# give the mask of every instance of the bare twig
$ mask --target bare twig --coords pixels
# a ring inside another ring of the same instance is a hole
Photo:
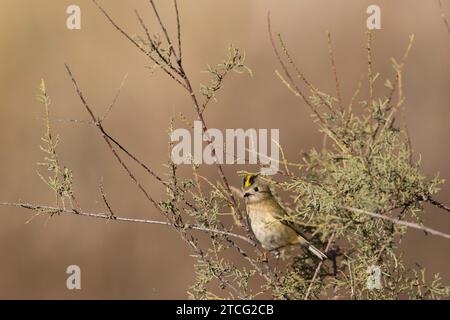
[[[112,109],[116,103],[120,95],[122,89],[128,76],[128,74],[125,74],[120,84],[119,88],[118,88],[114,97],[111,103],[107,109],[105,113],[101,119],[100,122],[103,122],[108,116]]]
[[[351,212],[368,215],[369,216],[386,220],[398,225],[402,225],[411,228],[424,231],[426,232],[434,235],[443,237],[447,239],[450,239],[450,234],[445,233],[425,226],[416,223],[405,221],[390,217],[385,215],[372,212],[366,210],[349,207],[345,207],[343,208]]]
[[[380,137],[382,133],[387,128],[392,125],[395,119],[395,115],[398,110],[404,101],[403,93],[402,88],[402,70],[405,64],[413,43],[414,39],[414,35],[412,33],[409,37],[409,41],[401,60],[400,65],[393,59],[394,68],[396,81],[394,83],[390,91],[388,99],[386,103],[387,106],[386,111],[391,111],[387,118],[383,127],[378,123],[372,134],[372,140],[376,141],[377,136],[378,132]],[[393,99],[394,94],[398,90],[397,104],[390,106]]]
[[[158,174],[142,161],[137,158],[137,156],[132,153],[127,149],[103,127],[103,134],[115,145],[121,150],[131,159],[144,169],[148,173],[152,176],[158,181],[166,187],[168,187],[168,185]],[[65,123],[78,123],[97,126],[97,122],[87,120],[69,119],[54,119],[54,121]]]
[[[176,16],[177,24],[177,31],[178,49],[178,63],[181,63],[182,61],[182,55],[181,36],[181,30],[180,17],[179,13],[177,0],[174,0],[174,4]]]
[[[109,212],[111,220],[115,218],[115,215],[109,202],[107,199],[106,192],[105,194],[103,183],[103,177],[100,182],[99,187],[102,198],[103,201],[105,205]]]
[[[373,37],[373,33],[371,30],[367,31],[367,55],[368,71],[369,91],[369,102],[371,105],[373,98],[373,86],[374,82],[373,67],[372,45]]]
[[[67,63],[65,66],[69,76],[81,101],[86,110],[90,116],[93,122],[95,122],[97,127],[101,133],[108,147],[113,154],[116,159],[136,185],[138,188],[157,210],[159,210],[170,222],[170,219],[165,212],[161,210],[158,204],[151,196],[138,180],[119,155],[110,140],[106,135],[101,122],[98,121],[89,105],[88,104],[82,92],[79,87],[77,82],[72,73]]]
[[[344,111],[343,107],[343,103],[341,93],[340,86],[338,78],[336,65],[335,61],[333,48],[332,45],[331,34],[328,30],[327,33],[327,40],[329,52],[329,57],[331,65],[335,83],[337,99],[338,99],[338,105],[341,113],[342,112]]]
[[[313,286],[317,278],[321,268],[324,262],[324,260],[321,260],[317,266],[314,273],[309,286],[305,295],[304,300],[308,300]],[[329,239],[324,253],[326,254],[331,248],[331,246],[334,240],[335,234],[336,233],[332,233]]]
[[[286,57],[288,62],[295,71],[297,75],[297,77],[301,79],[311,92],[315,94],[319,99],[321,103],[321,105],[325,106],[331,113],[336,114],[335,110],[333,109],[331,104],[327,102],[319,91],[317,87],[312,84],[300,70],[297,66],[297,65],[292,58],[286,45],[280,33],[277,34],[278,40],[278,41],[283,51],[284,56]]]
[[[145,33],[149,42],[149,44],[152,50],[157,54],[159,58],[162,62],[161,63],[157,63],[158,66],[164,69],[164,68],[169,67],[175,74],[180,75],[180,71],[174,67],[170,60],[170,55],[169,57],[165,57],[161,51],[155,44],[152,38],[146,25],[137,10],[135,10],[135,13],[139,22]]]
[[[169,226],[173,227],[175,226],[172,222],[135,218],[130,218],[114,215],[112,219],[111,213],[96,213],[81,211],[77,209],[72,209],[55,207],[38,205],[27,203],[16,203],[0,202],[0,206],[4,206],[17,207],[30,210],[37,212],[43,212],[78,215],[92,218],[103,219],[125,222],[149,224]],[[253,241],[246,237],[238,234],[222,230],[215,229],[194,225],[185,224],[184,228],[187,229],[211,233],[224,235],[238,239],[248,243],[248,244],[253,245]]]
[[[103,128],[103,132],[102,133],[114,144],[121,150],[130,158],[134,161],[158,181],[167,187],[167,184],[158,174],[142,161],[140,160],[133,154],[120,143],[119,144],[118,140],[113,137]]]
[[[60,123],[71,123],[82,124],[91,125],[95,125],[95,123],[91,121],[87,120],[77,119],[52,119],[52,121]]]
[[[300,96],[313,112],[318,119],[325,125],[326,122],[318,111],[316,107],[312,104],[306,96],[306,94],[302,92],[292,77],[287,67],[283,61],[275,43],[273,36],[272,31],[270,16],[270,11],[267,18],[268,20],[268,32],[273,50],[277,59],[279,63],[282,68],[285,75],[288,79],[290,84],[293,88],[296,95]]]
[[[360,79],[358,82],[357,87],[352,96],[347,110],[348,114],[346,122],[345,121],[344,134],[346,134],[347,133],[348,127],[352,118],[353,106],[354,103],[356,99],[359,95],[361,91],[362,85],[363,77],[362,75]]]
[[[450,212],[450,207],[432,198],[428,197],[426,200],[437,207],[446,211]]]
[[[173,53],[176,58],[178,62],[180,61],[173,47],[173,45],[169,35],[165,26],[163,22],[155,5],[153,0],[149,0],[150,3],[156,16],[161,28],[162,29],[165,36],[167,42],[169,46],[169,50]]]
[[[166,73],[168,75],[179,84],[186,89],[185,85],[181,82],[181,80],[174,75],[168,68],[163,65],[160,64],[151,54],[151,53],[146,50],[123,29],[117,24],[101,5],[95,0],[91,0],[98,8],[112,25],[136,47],[148,57],[156,64],[160,66]]]

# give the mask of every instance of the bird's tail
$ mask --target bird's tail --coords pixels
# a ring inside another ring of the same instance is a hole
[[[327,259],[328,257],[321,251],[314,246],[310,244],[308,246],[308,250],[316,256],[321,260]]]

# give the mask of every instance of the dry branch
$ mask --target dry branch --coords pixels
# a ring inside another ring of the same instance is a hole
[[[447,239],[450,239],[450,234],[445,233],[425,226],[415,223],[401,220],[387,216],[383,214],[380,214],[361,209],[354,208],[350,207],[345,207],[344,209],[355,213],[364,214],[372,217],[381,219],[389,221],[395,224],[404,226],[415,229],[424,231],[431,234],[443,237]]]
[[[172,222],[147,219],[131,218],[111,214],[110,212],[105,213],[101,212],[97,213],[82,211],[76,209],[72,209],[38,205],[27,203],[16,203],[0,202],[0,206],[16,207],[31,210],[38,213],[67,214],[82,216],[92,218],[109,220],[121,222],[140,223],[144,224],[165,225],[163,226],[177,227]],[[194,230],[209,233],[225,235],[231,237],[241,240],[251,245],[255,245],[251,240],[244,236],[231,232],[194,225],[185,224],[184,228],[188,230]]]

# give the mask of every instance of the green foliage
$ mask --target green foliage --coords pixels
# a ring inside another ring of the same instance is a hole
[[[337,295],[349,296],[359,299],[431,298],[448,296],[450,288],[442,285],[437,274],[430,286],[425,285],[424,270],[419,280],[416,270],[410,270],[405,267],[398,246],[407,229],[391,222],[348,211],[348,207],[395,216],[399,219],[409,218],[419,222],[424,202],[439,190],[439,185],[444,181],[436,177],[429,179],[420,171],[420,161],[413,161],[409,137],[406,128],[395,126],[395,114],[405,100],[399,91],[397,104],[392,104],[393,85],[388,81],[389,95],[376,99],[359,101],[362,110],[352,110],[351,106],[340,112],[336,112],[336,98],[312,90],[311,100],[313,108],[325,106],[333,112],[318,121],[321,130],[332,143],[319,151],[313,150],[303,155],[298,174],[290,175],[288,180],[276,186],[289,193],[295,212],[292,219],[311,229],[323,242],[333,233],[336,241],[338,267],[334,266],[334,277],[328,280],[317,281],[311,288],[315,295],[323,294],[325,289],[332,290]],[[382,288],[375,290],[367,287],[368,271],[373,266],[379,267],[382,274]],[[393,66],[397,76],[396,87],[401,88],[401,66],[394,61]],[[299,272],[284,275],[291,282],[299,282]],[[301,286],[294,295],[300,297],[306,293]],[[312,273],[303,280],[313,278]],[[369,85],[373,86],[374,80],[370,80]]]
[[[245,71],[252,75],[252,71],[244,64],[245,60],[245,55],[238,49],[231,44],[228,49],[228,55],[226,59],[222,62],[214,66],[207,65],[207,69],[208,70],[204,71],[210,75],[210,82],[208,85],[200,84],[200,93],[208,100],[215,97],[215,93],[222,88],[224,78],[231,72],[241,73]]]
[[[57,207],[61,206],[65,209],[65,200],[73,201],[73,192],[72,188],[73,180],[72,171],[66,167],[61,166],[56,149],[59,141],[59,137],[52,135],[50,120],[50,113],[49,109],[51,102],[50,98],[47,93],[44,80],[41,80],[41,83],[39,87],[39,93],[37,96],[37,100],[44,106],[46,129],[44,134],[41,139],[44,144],[40,146],[41,151],[45,154],[43,161],[38,163],[38,165],[45,168],[48,172],[48,174],[37,172],[39,176],[55,194],[55,204]]]

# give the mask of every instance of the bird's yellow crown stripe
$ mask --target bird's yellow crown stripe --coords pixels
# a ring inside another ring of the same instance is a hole
[[[249,187],[250,185],[250,179],[254,176],[252,175],[248,175],[246,176],[245,187]]]

